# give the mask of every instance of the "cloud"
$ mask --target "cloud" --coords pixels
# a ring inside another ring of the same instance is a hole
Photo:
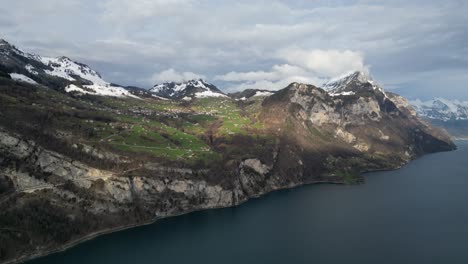
[[[423,94],[440,89],[439,83],[425,81],[414,76],[426,76],[423,72],[433,72],[433,78],[445,83],[446,90],[468,98],[468,90],[455,72],[465,72],[468,68],[468,26],[468,1],[402,0],[361,0],[357,1],[249,0],[227,1],[205,0],[72,0],[68,1],[52,0],[33,1],[27,0],[9,1],[8,6],[1,7],[0,30],[2,37],[25,50],[51,56],[67,55],[96,69],[109,81],[126,85],[152,86],[154,82],[153,74],[176,68],[179,73],[188,72],[202,74],[222,88],[263,86],[279,87],[292,78],[312,81],[316,78],[338,75],[349,70],[372,68],[372,74],[378,82],[391,84],[400,91]],[[281,66],[285,69],[275,69]]]
[[[215,76],[215,80],[220,80],[233,82],[248,81],[275,81],[283,79],[289,77],[297,75],[306,75],[307,73],[305,70],[299,67],[286,64],[280,65],[274,65],[271,70],[267,72],[265,71],[238,72],[230,72],[226,74],[222,75]]]
[[[103,10],[103,19],[113,22],[117,21],[126,23],[158,16],[176,15],[190,6],[193,0],[134,0],[130,1],[126,0],[105,0],[100,6]]]
[[[364,63],[364,59],[361,53],[348,50],[341,51],[339,50],[321,50],[317,49],[309,50],[294,48],[288,48],[278,52],[277,57],[291,64],[283,64],[275,65],[268,71],[237,72],[233,71],[226,74],[215,76],[215,80],[220,80],[228,82],[237,82],[236,84],[232,84],[228,89],[232,91],[236,90],[251,89],[264,89],[275,90],[283,88],[293,82],[297,82],[313,84],[319,86],[328,79],[348,73],[352,71],[363,71],[368,72],[368,68]]]
[[[315,73],[319,76],[332,77],[341,75],[348,72],[358,70],[363,71],[367,71],[367,68],[364,63],[364,59],[361,53],[348,50],[341,51],[339,50],[324,50],[316,49],[310,50],[289,48],[278,52],[278,57],[289,62],[290,63],[301,66]]]
[[[312,72],[297,66],[286,64],[282,64],[278,65],[274,65],[270,71],[233,72],[230,72],[226,74],[216,76],[214,80],[221,80],[230,83],[227,89],[230,92],[238,91],[246,89],[257,89],[276,90],[281,89],[293,82],[307,83],[311,84],[320,85],[326,80],[317,76]]]
[[[293,76],[275,81],[262,80],[256,81],[249,81],[238,83],[231,84],[231,85],[226,87],[225,90],[227,92],[232,92],[241,91],[247,89],[255,89],[270,90],[274,91],[279,90],[286,87],[290,84],[294,82],[302,83],[313,84],[317,85],[323,83],[324,80],[319,78],[302,76]]]
[[[179,72],[171,68],[154,74],[151,76],[150,81],[154,84],[164,82],[181,82],[190,80],[195,79],[201,79],[206,78],[205,76],[201,75],[191,72]]]

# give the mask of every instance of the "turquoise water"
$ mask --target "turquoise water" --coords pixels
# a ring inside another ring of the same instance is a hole
[[[458,151],[428,155],[397,171],[370,173],[366,175],[366,184],[353,186],[325,185],[312,185],[273,193],[246,203],[238,207],[199,212],[162,220],[154,224],[106,235],[79,245],[69,250],[29,262],[33,264],[56,263],[110,263],[114,264],[127,263],[355,263],[368,263],[468,263],[468,142],[458,142]]]

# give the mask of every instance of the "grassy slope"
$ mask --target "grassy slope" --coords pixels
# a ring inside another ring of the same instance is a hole
[[[248,136],[265,134],[261,123],[257,122],[253,108],[260,107],[261,101],[258,97],[245,109],[234,100],[223,98],[210,98],[198,99],[192,102],[178,102],[153,99],[126,99],[86,96],[70,96],[50,89],[31,86],[4,79],[0,79],[0,111],[7,114],[0,115],[0,125],[33,138],[41,136],[57,138],[58,133],[61,141],[66,141],[67,145],[84,144],[111,151],[125,156],[154,158],[164,162],[177,161],[189,164],[213,162],[220,159],[222,153],[216,150],[213,142],[220,138],[226,140],[239,135]]]

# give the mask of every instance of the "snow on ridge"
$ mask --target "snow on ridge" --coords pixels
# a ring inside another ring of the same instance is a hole
[[[444,98],[436,98],[431,100],[425,101],[418,99],[410,101],[410,103],[416,110],[419,115],[431,119],[436,119],[444,121],[455,120],[468,120],[468,101],[453,100],[449,100]]]
[[[326,90],[339,89],[347,85],[354,80],[358,80],[359,82],[363,83],[367,82],[373,85],[374,85],[374,83],[371,77],[367,74],[361,71],[350,71],[350,72],[334,78],[332,78],[322,84],[322,88]]]
[[[37,75],[38,75],[38,73],[32,65],[28,64],[25,66],[25,69],[32,74]]]
[[[256,95],[252,95],[255,97],[266,96],[270,96],[274,94],[273,92],[265,91],[258,91],[254,94]]]
[[[158,94],[166,94],[170,97],[175,97],[183,95],[186,90],[192,88],[196,88],[200,91],[188,96],[193,96],[197,98],[216,97],[229,97],[224,94],[217,91],[213,91],[211,87],[215,87],[214,86],[206,82],[202,79],[196,79],[183,82],[179,83],[173,82],[167,82],[160,84],[156,85],[148,91]]]
[[[41,63],[53,69],[51,70],[45,70],[45,73],[49,75],[58,77],[63,78],[70,81],[76,81],[71,75],[79,76],[81,78],[89,81],[95,84],[104,85],[104,86],[109,84],[108,82],[104,81],[98,73],[90,68],[86,65],[75,62],[70,59],[66,57],[58,57],[54,58],[50,57],[45,57],[38,55],[26,52],[12,45],[11,51],[21,56]],[[32,74],[37,75],[38,73],[32,65],[28,64],[25,67],[26,70]],[[2,44],[7,45],[6,42]]]
[[[326,82],[321,87],[328,92],[330,96],[350,95],[354,95],[356,91],[348,92],[344,90],[353,82],[364,84],[370,84],[373,90],[383,93],[385,99],[389,99],[384,89],[375,82],[370,75],[362,71],[353,71],[339,77],[331,79],[330,81]]]
[[[344,92],[329,92],[329,95],[333,97],[340,96],[346,96],[355,95],[355,92],[351,91],[346,91]]]
[[[46,72],[48,74],[64,78],[71,81],[76,80],[70,75],[76,75],[83,79],[90,81],[94,84],[103,85],[107,85],[109,82],[104,81],[97,72],[91,69],[85,65],[79,64],[73,61],[66,57],[59,57],[55,58],[47,57],[40,57],[40,61],[44,64],[54,69],[52,71],[48,70]]]
[[[97,95],[104,96],[125,97],[140,98],[132,94],[127,90],[121,87],[109,85],[101,85],[97,84],[89,85],[84,85],[81,87],[74,84],[69,84],[65,89],[65,91],[69,93],[71,92],[75,92],[83,94]]]
[[[220,93],[214,92],[210,90],[206,90],[206,91],[195,93],[195,97],[199,98],[214,97],[229,97],[225,95]]]
[[[14,73],[10,73],[10,76],[13,80],[18,81],[24,82],[32,84],[38,84],[37,82],[30,78],[22,74]]]
[[[151,94],[152,97],[163,100],[169,100],[171,99],[166,98],[153,94]]]
[[[184,82],[179,83],[173,82],[167,82],[160,84],[154,86],[151,90],[151,91],[156,92],[160,92],[161,90],[169,88],[171,86],[173,86],[172,89],[175,92],[179,92],[184,90],[189,86],[200,88],[207,90],[209,90],[209,88],[204,84],[207,84],[204,80],[200,79],[196,80],[191,80]]]

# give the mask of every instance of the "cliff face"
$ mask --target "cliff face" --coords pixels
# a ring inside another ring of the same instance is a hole
[[[415,111],[404,97],[394,94],[385,92],[381,89],[358,89],[350,94],[334,94],[312,85],[295,83],[265,100],[263,104],[262,118],[270,124],[284,136],[295,138],[300,138],[303,131],[312,129],[323,136],[323,143],[336,142],[342,142],[342,147],[365,154],[379,153],[386,155],[392,155],[399,158],[404,162],[423,154],[443,150],[450,150],[455,147],[448,134],[441,130],[432,127],[417,116]],[[308,144],[316,147],[321,144],[316,139],[315,144],[309,140]]]
[[[203,209],[233,206],[271,191],[316,182],[355,183],[363,181],[360,175],[363,171],[396,168],[425,153],[450,150],[455,147],[447,136],[419,119],[404,98],[378,89],[359,78],[363,83],[353,82],[354,91],[347,89],[332,93],[311,85],[294,83],[270,96],[255,96],[238,101],[228,98],[197,99],[190,102],[177,102],[148,99],[143,100],[123,99],[101,99],[94,97],[71,97],[46,88],[39,88],[0,79],[0,211],[0,262],[13,261],[48,252],[100,232],[151,222],[157,219]]]
[[[277,189],[295,186],[304,183],[293,174],[287,179],[269,176],[271,168],[257,159],[247,159],[239,165],[238,170],[229,187],[211,183],[203,179],[211,172],[188,169],[174,168],[146,165],[152,177],[122,176],[116,173],[91,167],[52,151],[46,150],[29,140],[23,139],[18,135],[0,129],[0,176],[0,184],[3,188],[0,205],[3,214],[0,218],[2,226],[13,226],[18,227],[2,231],[0,238],[2,261],[12,260],[17,261],[28,256],[45,253],[95,232],[146,223],[161,218],[204,209],[235,206],[249,199]]]

